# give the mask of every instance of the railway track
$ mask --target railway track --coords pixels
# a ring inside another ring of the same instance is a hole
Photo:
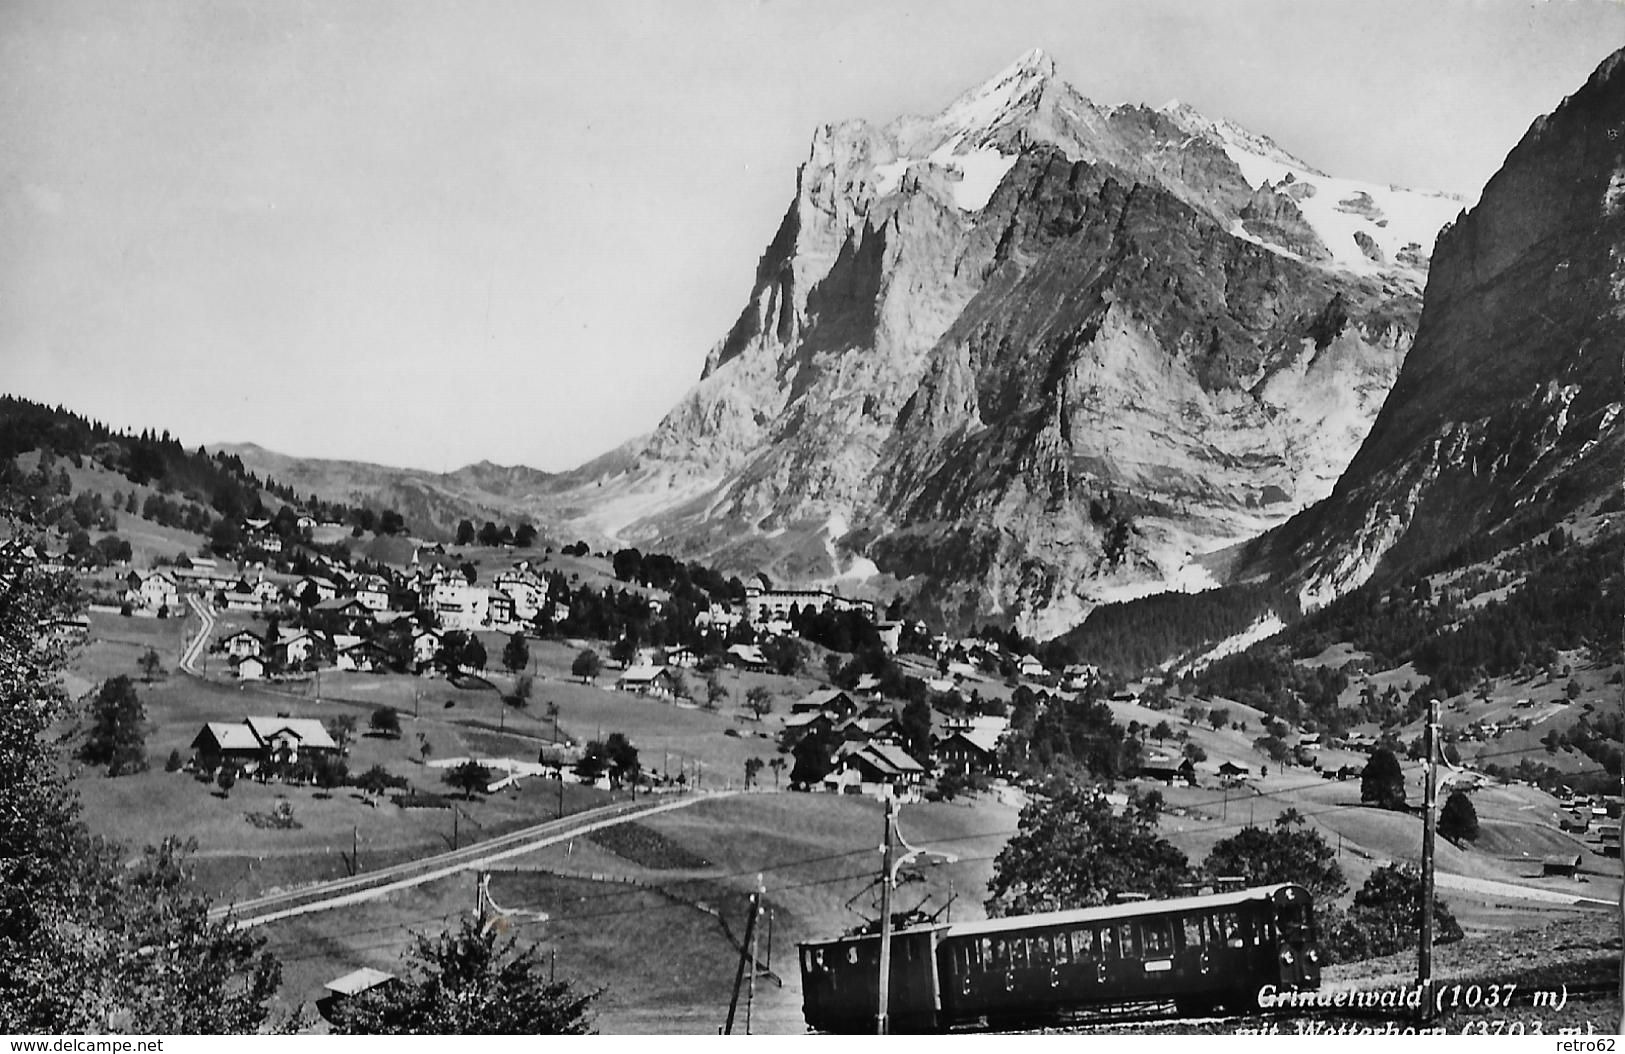
[[[513,831],[465,847],[390,866],[362,874],[273,893],[216,907],[209,912],[210,920],[232,919],[239,929],[261,925],[284,918],[343,906],[442,878],[460,871],[476,869],[608,826],[688,806],[715,795],[698,795],[663,801],[621,802]]]

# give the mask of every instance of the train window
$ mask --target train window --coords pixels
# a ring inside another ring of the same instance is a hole
[[[1227,946],[1233,948],[1241,948],[1246,946],[1247,942],[1241,919],[1233,910],[1219,913],[1218,921],[1223,943]]]
[[[1123,922],[1118,925],[1118,939],[1120,954],[1123,958],[1136,959],[1141,957],[1137,927],[1131,922]]]
[[[1032,943],[1033,959],[1032,966],[1040,968],[1047,968],[1051,965],[1052,959],[1051,940],[1048,934],[1036,936]]]
[[[1071,937],[1068,933],[1062,932],[1054,935],[1054,947],[1055,961],[1057,965],[1069,965],[1071,961]]]
[[[1028,941],[1024,938],[1016,938],[1011,941],[1011,964],[1013,968],[1022,969],[1026,968],[1028,964]]]
[[[1100,938],[1102,958],[1109,960],[1119,958],[1119,953],[1115,931],[1109,926],[1097,932]]]
[[[1181,929],[1177,936],[1182,940],[1181,950],[1199,949],[1204,945],[1202,919],[1198,916],[1185,916],[1181,921]]]
[[[1145,957],[1163,957],[1172,953],[1172,940],[1169,920],[1163,918],[1143,919],[1140,926],[1140,933],[1143,943]]]
[[[992,960],[995,971],[1002,971],[1008,968],[1010,964],[1010,950],[1005,940],[998,939],[993,942],[993,951]]]
[[[993,946],[990,938],[982,937],[979,943],[979,967],[984,971],[993,969]]]

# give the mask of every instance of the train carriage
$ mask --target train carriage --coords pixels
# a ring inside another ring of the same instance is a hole
[[[1301,886],[1283,884],[1214,895],[1123,904],[975,922],[904,929],[894,934],[890,1015],[897,1031],[940,1029],[984,1022],[1004,1027],[1042,1023],[1079,1010],[1171,1002],[1184,1014],[1256,1009],[1258,991],[1267,984],[1281,990],[1318,988],[1320,962],[1311,896]],[[804,1012],[809,1026],[822,1031],[868,1031],[875,1022],[879,937],[866,935],[802,946]]]

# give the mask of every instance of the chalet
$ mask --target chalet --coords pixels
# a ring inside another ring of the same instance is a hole
[[[61,617],[51,621],[47,633],[50,639],[58,643],[73,644],[88,640],[90,625],[88,617],[81,615]]]
[[[275,582],[262,577],[255,582],[252,587],[253,596],[261,608],[277,603],[281,598],[281,589]]]
[[[789,715],[785,720],[781,738],[782,745],[792,746],[808,735],[823,735],[833,730],[834,722],[828,714],[817,711]]]
[[[310,660],[314,655],[318,642],[311,634],[301,631],[279,631],[274,648],[279,652],[284,665],[295,666]]]
[[[208,722],[190,744],[199,766],[208,771],[214,770],[224,761],[238,767],[256,766],[263,756],[262,744],[250,726],[240,723]]]
[[[255,592],[253,586],[244,579],[239,578],[231,588],[217,593],[217,602],[223,596],[225,608],[229,611],[242,612],[252,612],[260,610],[263,606],[263,602]]]
[[[1085,691],[1092,685],[1098,682],[1099,676],[1098,667],[1088,664],[1071,664],[1064,668],[1062,675],[1062,687],[1069,691]]]
[[[665,665],[678,668],[687,669],[695,667],[698,662],[698,657],[692,648],[685,646],[679,646],[674,648],[667,649],[665,656]]]
[[[126,578],[128,588],[124,597],[132,606],[152,610],[163,608],[174,609],[180,604],[179,585],[170,572],[159,571],[144,574],[133,570]]]
[[[859,677],[852,691],[858,695],[868,697],[878,697],[882,694],[880,677],[871,673],[859,675]]]
[[[248,629],[244,629],[224,638],[221,642],[222,649],[233,658],[240,659],[251,656],[260,657],[266,652],[265,643],[259,635]]]
[[[1227,779],[1236,780],[1247,778],[1250,774],[1249,767],[1226,761],[1219,766],[1218,771],[1221,776]]]
[[[250,717],[243,719],[260,745],[265,760],[280,764],[290,764],[297,761],[301,751],[313,754],[337,754],[339,748],[320,721],[313,719]]]
[[[888,654],[896,654],[900,648],[902,631],[905,626],[901,621],[882,621],[876,627],[883,649]]]
[[[320,602],[310,609],[311,619],[319,625],[339,629],[353,630],[360,626],[373,622],[373,611],[354,597],[335,597]]]
[[[292,598],[303,605],[313,597],[315,603],[332,600],[339,595],[339,587],[331,579],[319,576],[305,575],[299,579],[291,586],[289,591]]]
[[[377,575],[361,575],[351,585],[353,598],[373,612],[387,611],[390,607],[390,590],[387,581]]]
[[[864,794],[879,798],[893,797],[910,800],[918,797],[925,770],[913,757],[899,747],[887,744],[867,744],[844,755],[835,771],[824,779],[826,789],[849,794]]]
[[[195,566],[191,568],[175,568],[172,573],[179,588],[187,591],[208,594],[235,589],[242,580],[240,575],[234,572]]]
[[[938,763],[943,766],[958,766],[968,773],[997,775],[999,771],[997,751],[997,736],[978,730],[957,730],[937,745],[935,752]]]
[[[727,658],[729,663],[741,669],[764,672],[770,668],[770,664],[760,648],[754,645],[734,644],[727,649]]]
[[[1582,854],[1576,853],[1566,853],[1544,857],[1542,861],[1542,877],[1562,877],[1573,878],[1577,876]]]
[[[238,679],[245,681],[264,680],[266,669],[264,660],[255,655],[249,655],[233,662]]]
[[[1023,679],[1034,680],[1042,679],[1048,675],[1048,671],[1041,661],[1030,655],[1022,655],[1017,664],[1018,673]]]
[[[838,689],[825,689],[812,692],[791,704],[791,714],[817,713],[822,712],[837,720],[843,720],[856,714],[859,708],[846,692]]]
[[[671,674],[664,666],[644,665],[630,667],[621,673],[617,679],[615,687],[619,690],[647,696],[672,697],[674,693],[674,686]]]
[[[1177,782],[1183,782],[1192,787],[1196,786],[1197,780],[1193,761],[1186,759],[1176,766],[1169,760],[1149,761],[1141,765],[1137,774],[1139,778],[1157,780],[1171,786]]]
[[[852,718],[836,726],[836,733],[845,743],[885,743],[896,744],[902,741],[902,730],[895,717],[887,716]]]
[[[386,668],[388,663],[388,653],[383,647],[370,640],[359,640],[335,651],[335,666],[337,670],[371,673],[378,672]]]
[[[413,636],[412,643],[413,660],[420,667],[433,664],[443,645],[443,634],[438,629],[427,629],[418,632]]]

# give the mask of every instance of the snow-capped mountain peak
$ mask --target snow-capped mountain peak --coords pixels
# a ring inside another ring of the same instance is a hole
[[[964,93],[944,110],[934,123],[944,130],[963,132],[967,138],[974,137],[976,133],[990,131],[1013,114],[1033,107],[1047,84],[1057,76],[1053,59],[1040,49],[1035,48],[1024,54],[1013,63],[981,84]]]

